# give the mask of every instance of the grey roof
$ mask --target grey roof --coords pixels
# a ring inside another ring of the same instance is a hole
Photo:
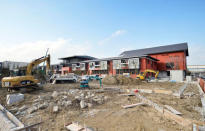
[[[120,54],[120,56],[127,56],[127,57],[131,56],[135,56],[148,55],[153,54],[166,53],[170,52],[185,51],[187,57],[188,55],[189,57],[188,48],[188,44],[186,43],[181,43],[179,44],[175,44],[163,46],[156,47],[150,48],[141,49],[135,50],[125,51]]]
[[[85,55],[75,55],[73,56],[72,56],[61,58],[58,59],[62,60],[74,58],[78,58],[92,60],[97,58],[91,56]]]

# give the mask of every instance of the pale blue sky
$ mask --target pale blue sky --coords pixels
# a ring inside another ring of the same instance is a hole
[[[205,0],[5,0],[0,0],[0,53],[1,51],[0,61],[6,60],[29,61],[44,54],[47,47],[50,47],[53,63],[58,63],[57,58],[73,55],[82,54],[91,55],[95,57],[105,57],[116,56],[125,50],[134,49],[179,43],[184,42],[188,42],[190,55],[188,59],[188,64],[205,64],[205,55],[203,54],[205,49]]]

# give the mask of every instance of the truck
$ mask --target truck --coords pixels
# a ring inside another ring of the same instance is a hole
[[[71,82],[76,83],[78,80],[78,76],[76,74],[72,73],[69,73],[65,75],[55,74],[53,74],[50,79],[50,82],[54,84],[63,83],[67,83]]]

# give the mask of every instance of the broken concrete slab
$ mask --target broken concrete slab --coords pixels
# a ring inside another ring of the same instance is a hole
[[[31,107],[26,111],[30,114],[31,114],[37,111],[38,109],[38,107],[34,106],[32,107]]]
[[[88,106],[86,102],[83,100],[81,100],[80,105],[81,109],[86,108]]]
[[[20,110],[18,111],[22,111],[21,112],[27,109],[28,107],[25,105],[24,105],[18,109]]]
[[[24,94],[18,93],[20,94],[10,94],[6,96],[6,101],[8,105],[16,103],[24,100]]]
[[[59,109],[58,106],[54,106],[53,108],[53,112],[56,113],[60,110]]]
[[[52,97],[55,98],[60,94],[56,91],[55,90],[52,94]]]
[[[88,103],[87,104],[90,109],[93,105],[94,104]]]
[[[15,130],[14,131],[24,127],[24,124],[19,121],[16,117],[7,110],[0,104],[0,119],[1,117],[0,124],[0,131],[9,131],[13,130],[11,131]]]
[[[46,102],[42,103],[44,104],[39,104],[38,107],[38,109],[44,109],[48,107],[50,105]]]
[[[73,123],[70,123],[66,125],[66,129],[70,131],[94,131],[94,130],[84,126],[80,125],[77,123],[71,122]]]

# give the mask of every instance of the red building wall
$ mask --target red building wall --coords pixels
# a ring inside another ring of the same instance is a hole
[[[70,67],[62,67],[61,72],[62,76],[63,75],[70,73],[72,70],[72,68]]]
[[[140,61],[140,71],[143,72],[144,72],[144,70],[148,69],[157,70],[157,62],[155,61],[149,60],[151,59],[141,58]]]
[[[162,71],[171,70],[173,69],[170,69],[166,67],[166,63],[171,62],[173,62],[175,66],[174,66],[173,70],[185,70],[187,69],[186,66],[186,56],[185,52],[175,52],[171,53],[167,53],[157,54],[150,55],[150,56],[159,60],[157,63],[157,70]]]

